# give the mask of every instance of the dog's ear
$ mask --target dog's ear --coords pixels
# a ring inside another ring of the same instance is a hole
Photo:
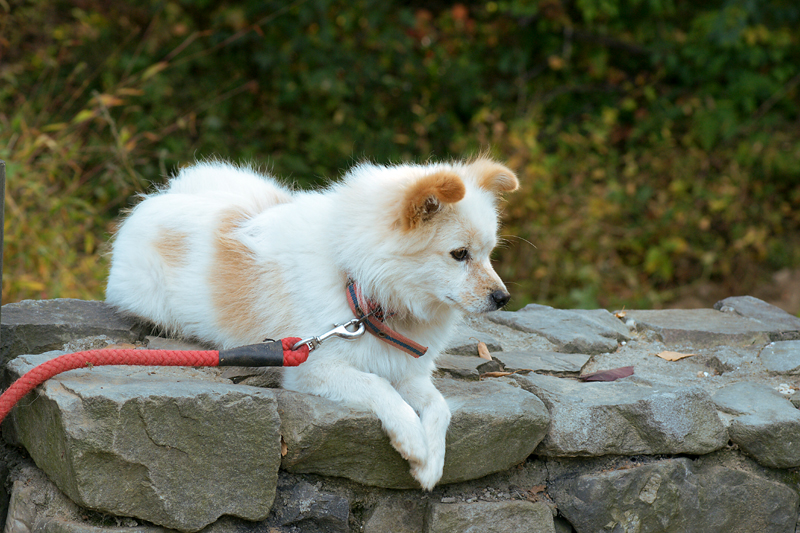
[[[508,192],[512,192],[518,189],[519,183],[515,173],[506,166],[486,158],[479,158],[469,164],[468,167],[476,177],[478,187],[493,193],[497,195]]]
[[[429,219],[436,213],[441,210],[444,204],[451,204],[459,201],[464,197],[466,190],[464,183],[458,175],[451,171],[439,171],[422,177],[414,182],[405,192],[402,215],[402,224],[405,230],[413,229]]]

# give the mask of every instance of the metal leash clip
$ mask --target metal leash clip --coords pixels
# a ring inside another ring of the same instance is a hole
[[[335,336],[347,340],[354,340],[360,337],[366,332],[366,328],[363,323],[364,318],[355,318],[343,324],[336,324],[333,329],[321,335],[302,340],[296,343],[292,348],[293,352],[303,345],[308,345],[310,351],[318,347],[322,342],[331,337]],[[356,330],[349,329],[356,325]]]

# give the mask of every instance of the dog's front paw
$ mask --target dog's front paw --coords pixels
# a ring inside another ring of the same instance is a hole
[[[423,489],[429,491],[433,489],[436,484],[442,477],[444,460],[436,458],[431,458],[431,459],[419,465],[412,465],[411,472],[412,476],[418,481]]]
[[[397,431],[387,430],[391,444],[400,454],[413,468],[417,468],[427,462],[428,454],[428,449],[423,431],[421,425],[415,424],[420,427],[411,426],[402,431]]]
[[[431,490],[442,477],[445,454],[445,448],[443,444],[439,446],[429,441],[429,453],[427,461],[419,465],[412,465],[411,472],[412,476],[419,482],[423,489],[427,490]]]

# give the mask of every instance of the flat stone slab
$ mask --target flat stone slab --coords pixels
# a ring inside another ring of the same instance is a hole
[[[574,475],[568,467],[550,483],[549,492],[557,504],[559,510],[579,532],[617,531],[622,532],[670,531],[678,532],[783,533],[794,531],[797,515],[798,495],[787,486],[746,471],[718,466],[695,467],[690,459],[681,458],[664,460],[639,466]]]
[[[278,396],[279,410],[282,421],[281,431],[288,450],[281,465],[285,470],[297,473],[311,473],[348,478],[363,484],[387,488],[420,488],[410,474],[408,463],[393,449],[378,420],[373,414],[322,398],[289,391],[279,391]],[[537,397],[521,389],[500,381],[470,382],[442,379],[435,382],[447,400],[453,414],[448,432],[444,471],[441,484],[451,483],[474,479],[509,468],[525,460],[537,446],[546,433],[549,420],[547,410]]]
[[[475,381],[479,380],[481,372],[478,368],[490,361],[476,356],[468,355],[458,355],[446,353],[438,358],[436,364],[439,372],[454,378],[470,381]]]
[[[780,341],[771,343],[764,348],[759,356],[761,361],[767,370],[776,374],[795,375],[800,374],[800,340],[792,340],[790,341]]]
[[[419,533],[423,531],[427,506],[427,502],[419,497],[415,497],[406,493],[393,493],[377,504],[365,521],[363,529],[363,533]]]
[[[535,304],[531,304],[516,312],[499,311],[486,315],[487,319],[524,332],[535,333],[544,337],[554,344],[559,352],[591,354],[607,353],[616,349],[621,341],[629,340],[629,330],[621,321],[605,310],[564,310]]]
[[[727,444],[728,436],[708,393],[699,387],[680,387],[654,386],[648,382],[628,378],[612,382],[579,382],[574,380],[534,374],[513,376],[523,388],[538,396],[546,404],[551,416],[551,423],[546,436],[536,450],[537,455],[574,457],[583,456],[658,454],[705,454],[721,448]]]
[[[268,514],[274,500],[280,459],[280,423],[275,395],[271,390],[232,385],[200,369],[139,367],[96,367],[65,372],[47,381],[19,403],[9,417],[18,440],[24,445],[36,463],[76,504],[101,512],[134,517],[180,531],[197,531],[224,515],[231,515],[251,520],[263,520]],[[8,366],[14,379],[38,364],[63,352],[52,352],[15,358]]]
[[[584,354],[569,354],[557,352],[533,351],[511,351],[507,352],[491,352],[492,361],[475,356],[444,354],[437,361],[437,367],[440,372],[457,379],[472,381],[477,381],[483,373],[502,370],[513,372],[519,370],[529,370],[556,375],[568,375],[577,376],[592,356]]]
[[[725,313],[711,309],[699,309],[671,310],[631,310],[626,312],[626,320],[633,320],[638,331],[653,331],[661,341],[670,346],[710,347],[721,344],[739,346],[769,343],[772,334],[779,334],[779,328],[770,326],[749,318],[731,313]]]
[[[728,429],[731,440],[738,445],[741,450],[755,459],[759,463],[770,468],[791,468],[800,466],[800,410],[796,409],[789,399],[768,386],[760,383],[740,382],[722,388],[713,395],[713,400],[722,411],[733,416]]]
[[[112,308],[103,302],[72,299],[53,299],[51,300],[26,300],[16,303],[7,304],[2,307],[0,333],[0,354],[3,363],[17,355],[26,354],[37,354],[52,350],[62,349],[65,344],[73,340],[96,336],[107,336],[111,342],[133,342],[141,338],[140,329],[134,321],[116,314]]]
[[[714,309],[724,312],[732,313],[758,321],[768,327],[778,335],[773,340],[790,339],[800,339],[800,318],[794,316],[779,308],[752,296],[739,296],[727,298],[716,303]]]
[[[591,356],[586,354],[579,354],[537,351],[494,352],[492,356],[502,363],[507,371],[523,370],[527,369],[555,374],[578,375],[586,363],[590,360]]]
[[[457,327],[450,340],[447,347],[444,351],[450,354],[469,356],[478,356],[477,349],[478,342],[482,342],[486,344],[489,351],[500,351],[503,349],[500,342],[494,337],[490,335],[476,330],[463,323]]]
[[[507,501],[503,502],[447,503],[431,503],[423,533],[452,533],[463,532],[486,533],[555,533],[552,512],[548,506],[541,502],[534,503],[526,501]]]

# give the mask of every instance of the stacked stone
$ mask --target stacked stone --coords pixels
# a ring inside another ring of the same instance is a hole
[[[24,447],[33,462],[6,449],[12,485],[8,519],[13,531],[106,532],[384,531],[579,532],[612,531],[793,532],[798,518],[798,482],[795,471],[800,465],[800,414],[793,403],[800,373],[800,320],[753,297],[723,299],[712,309],[649,311],[562,310],[536,305],[468,320],[441,361],[436,381],[453,411],[443,481],[431,494],[418,490],[404,460],[392,449],[375,416],[322,398],[276,389],[280,370],[99,367],[70,371],[50,380],[22,401],[3,426],[6,441]],[[177,341],[148,336],[140,326],[116,315],[101,302],[50,300],[6,305],[2,310],[2,354],[8,383],[37,364],[65,352],[122,343],[160,348],[181,346]],[[610,382],[584,382],[580,378],[595,371],[632,366],[634,375]],[[666,350],[692,354],[675,362],[657,356]],[[477,342],[486,343],[493,360],[478,357]]]

